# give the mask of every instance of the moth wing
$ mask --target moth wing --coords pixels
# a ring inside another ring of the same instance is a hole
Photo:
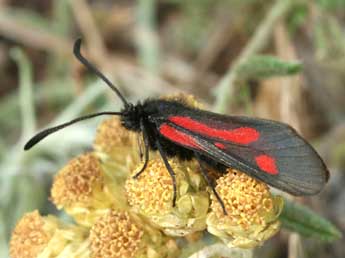
[[[328,171],[322,160],[314,149],[288,125],[281,123],[268,120],[244,117],[234,117],[221,115],[208,112],[198,112],[191,114],[176,115],[167,118],[167,122],[160,125],[159,131],[166,138],[180,145],[197,152],[227,166],[238,169],[270,185],[295,195],[308,195],[315,194],[322,190],[328,178]],[[163,128],[168,128],[170,132],[164,132]]]

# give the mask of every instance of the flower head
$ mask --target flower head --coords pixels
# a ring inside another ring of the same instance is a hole
[[[224,203],[228,215],[225,215],[219,203],[216,199],[214,195],[212,195],[211,211],[208,215],[207,219],[208,231],[213,234],[219,237],[230,246],[236,246],[246,248],[253,247],[262,243],[276,233],[279,229],[279,224],[278,217],[282,209],[283,203],[282,198],[278,197],[272,196],[267,185],[249,176],[244,173],[234,169],[228,169],[227,174],[217,180],[217,184],[216,189]]]
[[[12,258],[26,258],[37,257],[47,245],[54,233],[54,230],[57,226],[55,225],[50,228],[53,230],[45,229],[45,222],[41,216],[39,215],[38,211],[34,211],[34,212],[24,215],[22,219],[18,223],[13,231],[11,240],[10,245],[10,254]]]
[[[87,153],[76,158],[72,160],[61,170],[57,174],[54,179],[54,183],[51,190],[52,198],[53,202],[59,207],[64,206],[68,206],[76,202],[87,202],[90,198],[93,192],[96,188],[100,189],[104,185],[100,164],[98,160],[95,156],[90,153]]]
[[[140,226],[133,222],[127,213],[123,212],[124,213],[112,211],[107,214],[99,219],[91,229],[90,238],[91,243],[92,255],[94,258],[111,257],[133,257],[138,251],[141,247],[143,235],[143,231]]]
[[[112,173],[107,171],[107,168],[101,164],[101,163],[94,153],[86,153],[70,161],[55,177],[51,191],[52,200],[55,205],[60,209],[64,208],[68,214],[70,214],[79,223],[86,226],[91,226],[95,219],[102,214],[106,212],[113,207],[121,208],[126,202],[124,199],[123,189],[116,180],[116,178],[111,176]]]
[[[163,230],[166,234],[176,236],[182,236],[193,232],[202,230],[206,227],[205,220],[209,204],[209,199],[205,184],[194,162],[183,162],[175,158],[168,161],[176,174],[177,194],[176,207],[173,207],[173,181],[161,158],[157,156],[150,160],[146,169],[137,179],[129,178],[126,183],[125,187],[128,201],[133,210],[147,217],[150,221]],[[134,175],[137,170],[134,170]]]
[[[144,257],[153,258],[164,257],[168,254],[164,240],[160,232],[154,229],[145,226],[145,222],[141,220],[138,216],[125,212],[111,210],[97,221],[91,229],[90,235],[91,255],[92,258],[102,258],[107,257],[118,258],[138,258]]]
[[[56,256],[65,250],[67,257],[76,257],[72,254],[78,251],[78,247],[85,241],[87,232],[82,227],[70,226],[66,225],[59,221],[56,217],[52,216],[43,217],[36,211],[26,214],[19,220],[12,234],[10,245],[10,254],[12,258],[34,258],[44,254],[44,257],[54,257]],[[87,250],[83,253],[87,255]]]

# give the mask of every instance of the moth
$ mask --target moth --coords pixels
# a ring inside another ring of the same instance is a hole
[[[226,210],[223,202],[216,190],[213,181],[208,175],[208,167],[216,167],[218,171],[224,171],[229,167],[237,169],[246,173],[250,176],[293,195],[312,195],[321,191],[329,177],[329,173],[324,163],[314,148],[303,139],[293,128],[286,124],[269,120],[240,116],[230,116],[215,113],[191,107],[179,101],[156,99],[149,99],[135,104],[129,103],[117,88],[93,65],[81,54],[81,38],[74,43],[74,54],[79,61],[100,78],[113,90],[123,103],[123,109],[119,112],[106,111],[83,116],[57,126],[41,131],[27,142],[23,149],[28,150],[47,136],[74,123],[97,116],[106,115],[120,116],[123,125],[126,129],[142,134],[144,146],[144,162],[142,168],[136,173],[135,178],[145,171],[149,160],[149,150],[158,151],[172,179],[174,193],[172,206],[176,201],[176,182],[175,173],[169,163],[168,157],[176,156],[184,160],[196,159],[200,165],[200,170],[222,207],[226,215]]]

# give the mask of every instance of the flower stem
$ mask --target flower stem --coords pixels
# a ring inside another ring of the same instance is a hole
[[[20,79],[19,87],[19,93],[20,107],[22,119],[22,138],[26,138],[28,136],[33,134],[35,130],[36,126],[36,117],[34,107],[34,103],[32,81],[32,68],[30,62],[27,57],[22,50],[18,48],[15,48],[10,51],[10,53],[13,59],[17,62],[19,73],[19,81]]]
[[[158,37],[156,33],[156,17],[155,8],[156,0],[139,0],[137,6],[137,18],[136,39],[136,43],[138,51],[139,56],[139,60],[143,66],[145,68],[154,74],[158,72],[159,68],[159,46]]]

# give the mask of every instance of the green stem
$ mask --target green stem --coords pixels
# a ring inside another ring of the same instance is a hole
[[[235,92],[235,86],[234,84],[238,77],[238,69],[247,59],[261,50],[265,47],[271,34],[276,22],[288,12],[294,4],[294,0],[277,0],[271,9],[268,14],[256,30],[255,33],[240,55],[226,74],[220,81],[217,87],[217,93],[214,108],[215,111],[221,113],[225,112]]]
[[[19,93],[20,107],[22,119],[22,139],[34,133],[36,126],[36,116],[34,108],[34,103],[32,83],[32,69],[31,64],[27,57],[22,50],[18,48],[13,48],[15,49],[11,49],[10,53],[13,59],[17,62],[19,73]]]
[[[2,159],[6,152],[6,145],[3,139],[0,138],[0,160]]]
[[[136,42],[138,50],[139,55],[139,59],[142,65],[149,71],[153,73],[157,73],[159,66],[159,47],[158,38],[156,34],[156,25],[155,0],[139,0],[137,8],[137,35]]]
[[[0,210],[0,257],[4,257],[4,258],[8,257],[7,237],[6,231],[7,225],[5,221],[5,217],[3,215],[2,210]]]

